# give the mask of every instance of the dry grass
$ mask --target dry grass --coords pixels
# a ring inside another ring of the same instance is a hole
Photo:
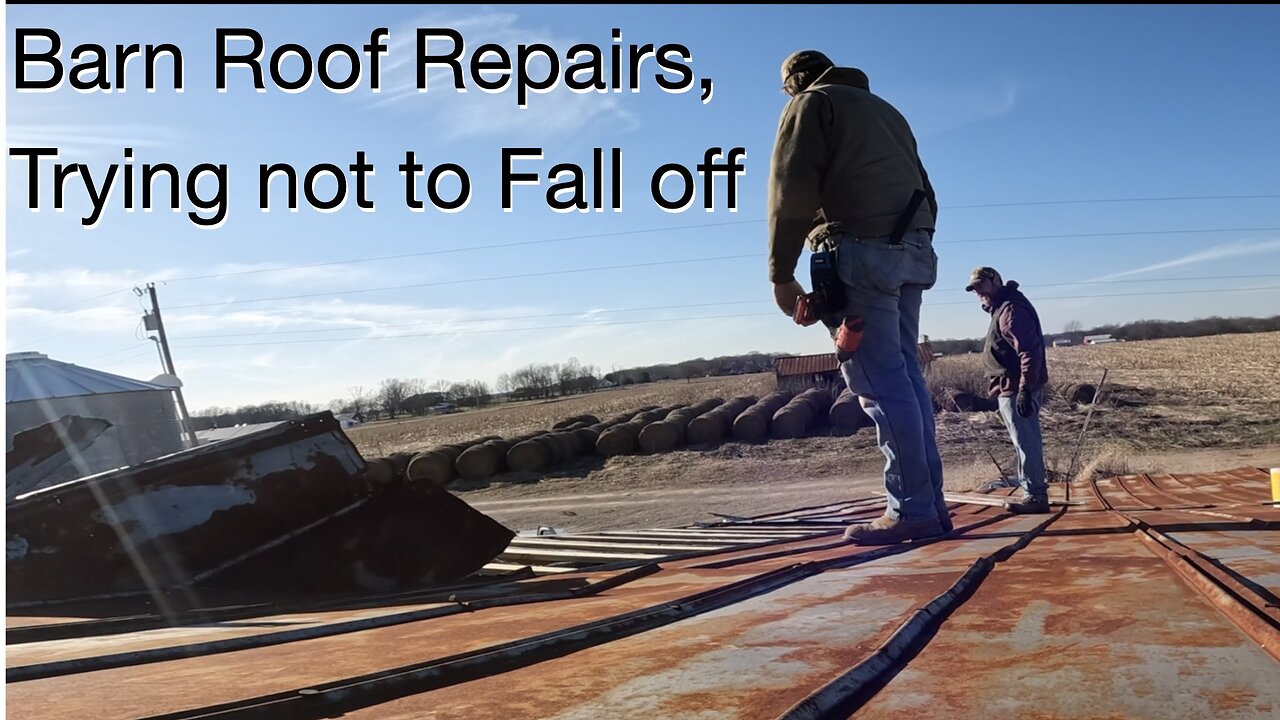
[[[1049,348],[1047,359],[1051,374],[1057,380],[1097,384],[1104,368],[1109,370],[1108,383],[1168,393],[1214,405],[1227,401],[1280,404],[1280,332],[1266,333],[1171,339],[1089,346]]]
[[[1088,455],[1082,453],[1082,457],[1078,460],[1078,468],[1072,479],[1073,483],[1083,483],[1093,479],[1130,474],[1130,459],[1133,450],[1122,444],[1114,443],[1108,443]]]
[[[935,359],[926,372],[926,383],[935,406],[950,410],[954,409],[953,400],[954,394],[965,393],[983,398],[988,396],[988,384],[981,354],[953,356]]]

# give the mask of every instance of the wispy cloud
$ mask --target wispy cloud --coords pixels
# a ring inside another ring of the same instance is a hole
[[[1103,281],[1135,276],[1175,268],[1183,268],[1221,260],[1280,252],[1280,239],[1254,242],[1240,242],[1217,246],[1169,260],[1095,278],[1095,281]]]
[[[632,131],[639,126],[639,119],[622,107],[618,98],[595,93],[577,94],[561,85],[547,94],[530,93],[527,108],[521,109],[516,105],[514,88],[495,94],[485,93],[472,86],[464,93],[453,89],[451,71],[442,68],[427,71],[427,93],[418,92],[416,85],[416,65],[410,61],[415,55],[415,29],[421,27],[442,27],[456,30],[472,43],[471,47],[489,43],[501,45],[514,57],[516,46],[542,43],[560,50],[576,44],[545,29],[522,25],[518,16],[511,13],[487,12],[461,17],[430,15],[392,31],[383,94],[371,107],[394,105],[409,111],[424,110],[450,139],[459,139],[515,133],[559,137],[571,135],[593,124],[608,125],[613,133]],[[530,73],[539,77],[549,69],[544,61],[534,60]]]
[[[117,156],[124,147],[143,148],[167,148],[179,146],[184,138],[183,134],[174,128],[149,125],[64,125],[39,123],[35,124],[10,124],[7,128],[7,142],[10,147],[57,147],[62,154],[80,156],[110,153]]]
[[[930,135],[951,130],[978,122],[1008,115],[1015,110],[1024,84],[1014,78],[996,78],[984,82],[965,85],[928,85],[915,87],[912,93],[900,103],[918,135]]]

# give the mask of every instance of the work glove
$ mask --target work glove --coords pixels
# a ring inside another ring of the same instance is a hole
[[[1034,411],[1034,404],[1030,393],[1024,390],[1017,392],[1016,401],[1016,410],[1018,415],[1025,418],[1031,416]]]

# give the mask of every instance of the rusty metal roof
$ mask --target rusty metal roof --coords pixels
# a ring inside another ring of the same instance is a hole
[[[1070,505],[1054,485],[1055,513],[1037,516],[1011,515],[989,497],[950,503],[957,532],[945,538],[893,547],[856,547],[838,542],[843,526],[879,516],[883,500],[871,498],[692,527],[515,539],[489,573],[449,588],[336,598],[295,606],[215,605],[165,618],[119,608],[51,606],[8,616],[7,700],[10,717],[71,718],[454,718],[627,718],[631,717],[858,718],[1259,718],[1280,713],[1280,509],[1270,505],[1266,472],[1245,469],[1199,475],[1130,475],[1074,487]]]
[[[834,372],[839,371],[839,364],[834,353],[787,357],[777,358],[775,364],[777,377]]]

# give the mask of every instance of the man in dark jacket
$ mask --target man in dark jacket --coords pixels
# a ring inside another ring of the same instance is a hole
[[[790,316],[804,291],[794,272],[807,240],[811,249],[836,250],[835,268],[845,297],[843,307],[829,307],[820,320],[834,331],[845,318],[860,317],[865,323],[857,350],[839,355],[843,377],[877,427],[877,438],[886,460],[884,477],[888,504],[884,516],[869,524],[851,525],[844,538],[858,544],[891,544],[950,532],[951,520],[942,495],[942,465],[936,444],[932,403],[918,362],[917,347],[922,292],[935,284],[937,260],[932,244],[938,206],[909,124],[893,106],[870,91],[868,78],[860,69],[837,67],[821,52],[809,50],[790,55],[782,66],[783,90],[792,98],[781,116],[772,158],[768,203],[769,275],[778,307]]]
[[[1016,448],[1019,460],[1019,482],[1024,493],[1021,501],[1010,503],[1008,508],[1015,513],[1049,513],[1039,410],[1043,406],[1048,378],[1045,360],[1045,345],[1039,318],[1033,306],[1013,281],[1005,283],[997,271],[989,267],[979,267],[972,272],[966,291],[975,292],[991,319],[983,351],[984,363],[990,379],[990,393],[998,398],[999,413]]]

